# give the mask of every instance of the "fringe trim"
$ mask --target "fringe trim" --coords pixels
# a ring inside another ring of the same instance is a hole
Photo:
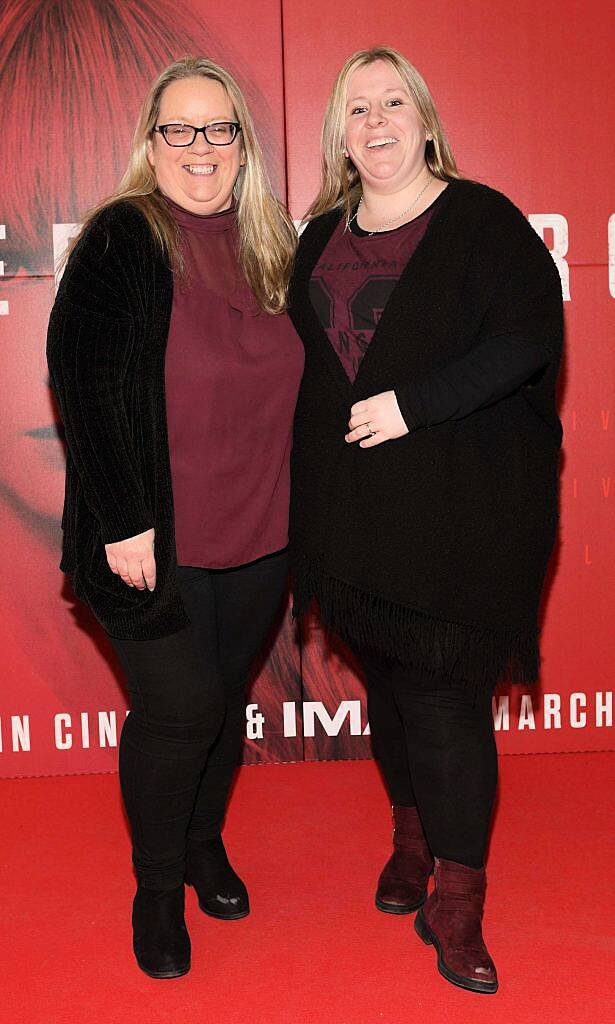
[[[370,593],[354,585],[328,575],[314,562],[303,560],[293,567],[293,618],[301,618],[314,598],[318,601],[323,621],[329,629],[351,645],[373,649],[407,664],[423,668],[431,675],[447,678],[452,686],[458,686],[475,693],[503,682],[530,684],[537,682],[540,667],[539,632],[500,631],[486,626],[440,619],[429,613],[400,605],[381,595]]]

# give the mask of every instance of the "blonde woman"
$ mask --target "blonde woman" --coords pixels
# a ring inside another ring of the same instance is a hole
[[[74,592],[88,604],[108,634],[126,674],[131,707],[120,740],[120,782],[132,833],[137,888],[133,908],[134,950],[140,968],[155,978],[177,977],[190,969],[190,943],[184,920],[184,880],[194,885],[204,912],[231,921],[249,912],[247,889],[228,863],[220,829],[242,740],[245,685],[250,666],[272,624],[286,586],[289,468],[292,420],[303,362],[302,349],[285,311],[287,283],[296,246],[291,219],[271,193],[249,111],[234,78],[209,60],[189,57],[174,62],[156,79],[143,105],[126,174],[117,189],[87,219],[66,266],[48,328],[48,363],[65,430],[68,450],[62,569],[71,576]]]
[[[538,604],[558,519],[557,468],[562,433],[554,402],[562,339],[562,300],[559,276],[548,251],[518,209],[503,195],[483,185],[461,179],[427,86],[419,73],[398,51],[382,47],[352,55],[336,79],[323,124],[323,181],[301,238],[290,293],[290,314],[305,346],[306,366],[298,402],[292,463],[291,556],[297,615],[316,597],[325,622],[351,645],[365,671],[372,742],[393,804],[394,850],[377,883],[376,906],[395,915],[419,910],[414,926],[423,940],[436,946],[440,972],[452,983],[482,993],[497,991],[497,973],[482,936],[486,845],[498,773],[490,697],[499,678],[531,684],[538,675]],[[427,883],[435,862],[435,889],[427,899]]]

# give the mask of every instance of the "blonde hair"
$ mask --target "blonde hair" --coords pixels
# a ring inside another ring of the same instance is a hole
[[[182,274],[181,232],[158,187],[154,170],[147,159],[147,144],[152,138],[159,114],[162,95],[167,86],[175,81],[199,77],[219,82],[227,93],[242,127],[241,138],[245,154],[245,165],[241,167],[233,191],[237,204],[239,244],[238,260],[244,275],[258,302],[265,311],[276,314],[284,311],[297,240],[296,230],[287,211],[273,195],[254,125],[241,89],[231,74],[208,58],[187,56],[174,61],[157,77],[143,103],[132,141],[128,167],[114,192],[90,211],[83,222],[79,238],[100,211],[117,202],[128,200],[140,209],[147,220],[156,242],[176,273]]]
[[[387,46],[380,46],[356,52],[346,61],[338,75],[328,102],[323,122],[321,140],[321,182],[318,194],[305,215],[306,221],[335,209],[344,209],[348,220],[362,193],[360,177],[350,158],[343,157],[348,82],[353,73],[360,68],[381,60],[388,64],[398,73],[414,104],[425,128],[434,140],[426,142],[425,161],[432,174],[441,180],[448,181],[461,177],[427,85],[420,73],[399,51]]]

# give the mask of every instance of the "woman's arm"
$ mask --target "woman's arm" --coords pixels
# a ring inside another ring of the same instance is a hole
[[[551,356],[546,347],[539,343],[526,341],[523,336],[506,335],[497,339],[488,339],[479,344],[464,356],[450,362],[439,370],[426,374],[405,387],[394,389],[400,412],[409,431],[451,420],[461,419],[482,408],[505,397],[527,383],[550,362]]]
[[[461,419],[503,398],[531,382],[554,360],[559,361],[561,346],[561,284],[556,267],[547,249],[520,212],[504,197],[499,197],[502,208],[478,234],[479,242],[473,258],[486,283],[491,279],[489,302],[476,343],[467,353],[396,388],[356,404],[351,410],[349,441],[361,440],[364,447],[449,420]],[[368,421],[376,436],[365,439],[366,431],[362,427]],[[502,231],[502,216],[508,230]]]
[[[562,304],[561,284],[555,264],[544,244],[520,212],[504,196],[498,196],[498,208],[478,232],[473,257],[478,272],[485,281],[492,280],[488,305],[476,343],[469,352],[395,390],[400,410],[410,430],[464,417],[507,396],[530,381],[555,358],[559,358],[561,337],[551,336]],[[495,275],[489,270],[497,267]]]
[[[134,268],[134,254],[124,251],[130,243],[116,216],[105,226],[95,223],[81,240],[69,260],[50,318],[47,343],[47,355],[51,385],[59,406],[68,447],[76,468],[87,504],[99,522],[103,544],[110,543],[140,534],[153,526],[153,516],[146,503],[144,489],[124,404],[122,390],[125,375],[134,355],[136,331],[124,284],[122,267],[125,260]]]

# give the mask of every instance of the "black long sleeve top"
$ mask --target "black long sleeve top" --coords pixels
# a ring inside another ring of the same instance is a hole
[[[526,341],[524,337],[508,336],[500,339],[496,346],[492,340],[481,343],[465,355],[450,361],[440,368],[420,376],[410,384],[395,390],[397,401],[406,425],[410,431],[439,424],[449,420],[459,420],[509,395],[523,385],[531,386],[538,381],[541,372],[550,361],[549,353],[544,346]]]

